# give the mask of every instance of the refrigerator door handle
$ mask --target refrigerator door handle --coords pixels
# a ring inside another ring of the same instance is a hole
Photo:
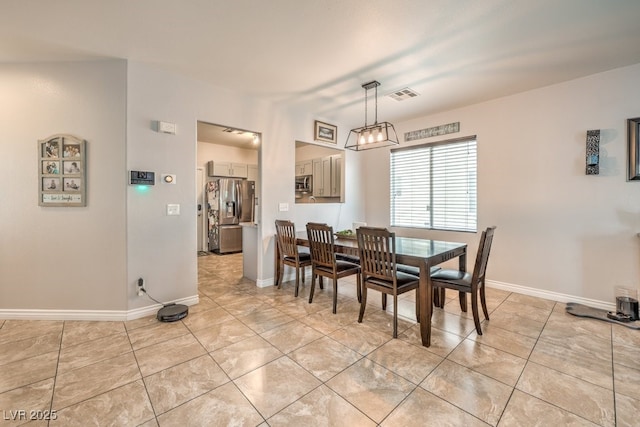
[[[236,182],[236,187],[238,208],[237,217],[239,222],[242,218],[242,213],[243,209],[242,198],[243,197],[242,192],[241,186],[239,182]]]

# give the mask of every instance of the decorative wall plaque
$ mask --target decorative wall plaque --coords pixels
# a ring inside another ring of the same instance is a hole
[[[43,140],[38,141],[38,161],[39,177],[38,181],[39,191],[39,205],[51,207],[71,207],[86,206],[86,141],[80,139],[71,135],[59,134]]]
[[[447,124],[438,126],[409,132],[405,132],[404,137],[406,142],[422,139],[430,137],[443,135],[453,133],[459,132],[460,128],[460,122],[454,122]]]
[[[600,134],[600,130],[587,130],[586,143],[586,175],[599,175],[599,152]]]

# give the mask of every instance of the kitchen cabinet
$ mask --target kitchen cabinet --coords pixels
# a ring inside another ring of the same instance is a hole
[[[225,162],[218,162],[210,161],[208,164],[208,176],[223,177],[247,178],[248,174],[248,164]]]
[[[297,162],[296,165],[296,170],[295,175],[298,176],[312,175],[313,173],[313,161],[311,160],[307,160],[305,161]]]
[[[312,161],[313,171],[313,196],[318,197],[340,197],[341,192],[342,158],[341,154],[319,158]]]
[[[258,170],[258,166],[256,165],[247,165],[247,179],[250,181],[254,181],[257,183],[259,180]]]
[[[342,155],[331,155],[331,189],[330,193],[331,197],[341,197],[341,189],[342,181],[341,183],[342,169]]]

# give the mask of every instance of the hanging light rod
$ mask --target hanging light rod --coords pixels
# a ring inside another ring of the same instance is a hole
[[[377,118],[377,88],[381,84],[376,80],[362,84],[362,87],[365,91],[365,122],[363,127],[352,129],[349,133],[345,147],[347,149],[358,151],[394,145],[399,144],[396,132],[394,127],[391,123],[387,122],[378,123]],[[375,88],[375,119],[373,125],[368,125],[368,91]]]

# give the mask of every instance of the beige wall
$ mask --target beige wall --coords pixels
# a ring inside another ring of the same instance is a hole
[[[314,116],[298,110],[290,111],[199,82],[162,71],[150,65],[116,60],[72,63],[0,64],[0,134],[5,162],[0,174],[0,317],[87,319],[124,319],[152,313],[155,303],[136,294],[136,280],[143,277],[150,295],[161,301],[197,300],[196,189],[197,144],[196,125],[198,120],[254,130],[262,134],[262,145],[258,160],[262,166],[262,213],[256,241],[258,282],[264,286],[273,280],[273,226],[275,218],[305,216],[295,207],[293,188],[296,140],[312,140]],[[88,205],[84,208],[41,208],[37,202],[37,141],[56,133],[70,133],[87,140],[87,183]],[[316,207],[313,214],[349,223],[363,214],[361,192],[355,184],[349,205]],[[127,184],[127,171],[132,169],[177,174],[176,185],[158,183],[144,192]],[[177,124],[177,135],[157,133],[152,125],[157,119]],[[181,216],[166,216],[166,206],[180,203]],[[358,159],[347,160],[347,171],[358,171]],[[278,205],[289,203],[290,211],[280,213]]]
[[[197,166],[204,168],[206,176],[207,170],[207,163],[212,160],[215,161],[232,162],[258,165],[258,151],[229,146],[206,142],[199,141],[197,145]]]
[[[19,311],[16,315],[25,315],[30,310],[99,310],[103,318],[109,318],[112,311],[127,310],[126,289],[123,285],[126,277],[125,137],[126,133],[126,61],[84,62],[21,64],[0,64],[0,143],[4,159],[0,172],[0,310]],[[87,207],[38,207],[38,178],[37,141],[58,133],[69,133],[86,140]],[[53,312],[50,317],[70,315]]]
[[[258,232],[258,281],[264,285],[273,279],[273,223],[276,218],[292,218],[300,228],[309,221],[329,222],[339,229],[361,220],[374,225],[389,225],[388,151],[384,149],[361,153],[345,152],[346,204],[295,205],[293,185],[296,140],[312,140],[314,116],[306,112],[290,111],[159,70],[149,65],[114,60],[84,63],[0,64],[0,134],[5,162],[0,174],[0,315],[107,318],[151,306],[151,301],[135,296],[135,281],[142,276],[154,298],[165,301],[196,297],[197,282],[195,191],[196,121],[202,120],[261,132],[262,215]],[[460,120],[462,135],[478,134],[479,156],[479,226],[498,225],[489,272],[493,284],[564,298],[612,302],[616,286],[637,287],[640,275],[640,183],[626,181],[626,119],[640,115],[640,99],[631,91],[640,76],[640,64],[445,113],[395,124],[399,133]],[[84,208],[42,208],[37,205],[37,140],[55,133],[71,133],[87,140],[88,206]],[[144,194],[126,184],[126,170],[138,169],[177,174],[177,185],[157,185]],[[589,129],[603,129],[601,176],[584,176],[585,132]],[[475,249],[477,234],[402,230],[397,233],[468,242]],[[159,134],[152,129],[154,119],[177,123],[177,135]],[[180,217],[166,217],[167,203],[181,204]],[[338,141],[345,141],[347,127],[338,123]],[[289,211],[279,211],[279,203],[288,203]]]
[[[395,124],[400,136],[405,132],[458,121],[462,130],[450,138],[476,134],[478,143],[478,219],[480,228],[497,225],[488,274],[494,286],[505,286],[527,293],[567,300],[583,299],[588,302],[614,303],[615,286],[638,287],[640,280],[640,240],[636,235],[640,230],[640,182],[626,182],[627,140],[626,119],[640,116],[640,99],[633,90],[640,78],[640,64],[444,113]],[[370,224],[389,225],[389,150],[368,151],[363,159],[367,165],[361,180],[366,183],[366,219]],[[601,129],[601,175],[585,176],[585,146],[586,130]],[[476,253],[477,234],[399,229],[397,234],[423,236],[445,240],[468,242]],[[442,136],[414,142],[419,143],[447,139]]]

